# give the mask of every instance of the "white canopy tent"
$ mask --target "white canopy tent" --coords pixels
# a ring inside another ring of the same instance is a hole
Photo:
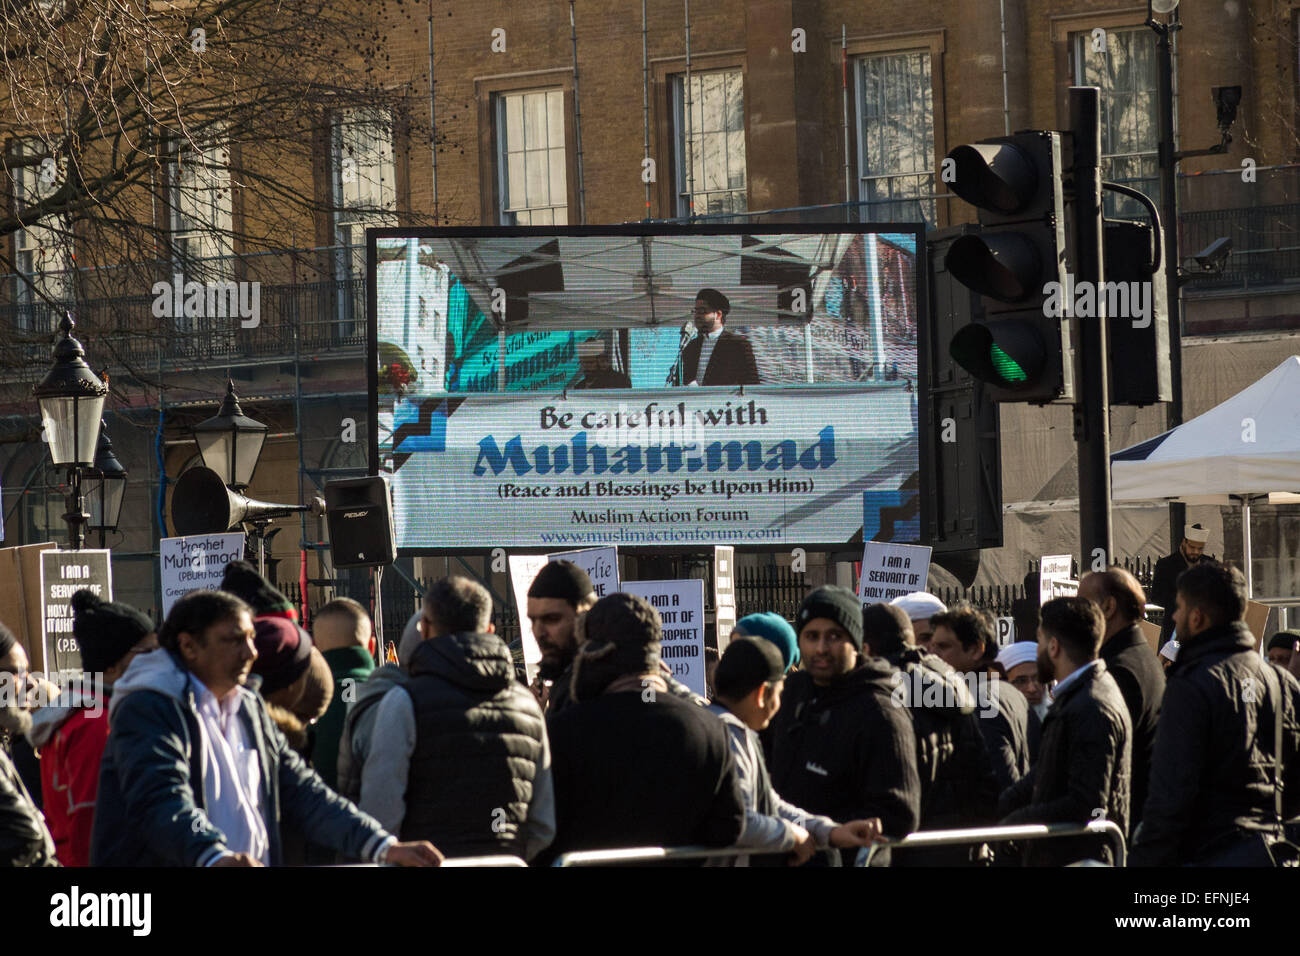
[[[1169,431],[1111,455],[1112,498],[1116,500],[1151,500],[1182,501],[1192,505],[1241,504],[1243,535],[1243,565],[1248,594],[1254,594],[1251,561],[1250,511],[1253,502],[1280,504],[1300,503],[1300,356],[1291,356],[1267,375],[1221,404]]]

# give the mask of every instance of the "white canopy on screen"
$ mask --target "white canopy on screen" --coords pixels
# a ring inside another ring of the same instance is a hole
[[[742,260],[749,259],[796,267],[813,285],[809,311],[845,252],[852,236],[833,234],[763,234],[759,244],[742,246],[743,235],[492,237],[431,238],[422,240],[421,261],[442,260],[464,284],[483,313],[492,314],[492,289],[522,281],[529,308],[525,321],[513,321],[507,309],[507,329],[583,329],[597,327],[681,326],[690,320],[696,293],[702,288],[714,288],[726,295],[732,304],[727,323],[738,327],[806,321],[811,315],[781,314],[777,306],[778,285],[741,284]],[[551,263],[561,270],[563,291],[528,290],[525,274]],[[541,250],[553,244],[559,252]]]

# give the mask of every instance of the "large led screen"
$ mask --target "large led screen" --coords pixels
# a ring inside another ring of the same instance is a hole
[[[374,231],[371,263],[372,465],[391,475],[399,547],[408,550],[596,545],[829,545],[846,543],[861,529],[869,540],[917,540],[917,233],[870,229],[768,233],[636,226],[545,233],[538,229]]]

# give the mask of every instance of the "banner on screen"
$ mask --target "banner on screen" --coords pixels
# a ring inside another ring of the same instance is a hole
[[[710,231],[646,225],[572,234],[535,229],[378,231],[371,279],[376,305],[371,333],[374,393],[371,461],[392,476],[400,549],[454,549],[470,543],[507,547],[744,543],[748,545],[843,544],[862,528],[865,509],[880,540],[915,541],[917,446],[917,234],[902,227],[753,233],[730,225]]]

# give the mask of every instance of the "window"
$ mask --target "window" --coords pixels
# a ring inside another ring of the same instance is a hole
[[[858,200],[870,204],[862,207],[861,218],[880,222],[924,220],[931,228],[937,224],[934,194],[934,115],[932,98],[931,57],[928,51],[866,56],[855,61],[855,81],[858,110],[857,132],[859,181]]]
[[[1107,31],[1106,52],[1094,52],[1091,34],[1076,34],[1074,38],[1076,78],[1079,85],[1100,87],[1100,97],[1103,179],[1132,186],[1154,198],[1158,192],[1158,147],[1159,139],[1156,40],[1154,31],[1143,28]],[[1147,214],[1141,205],[1107,191],[1105,198],[1106,215],[1145,218]]]
[[[745,212],[747,208],[747,184],[744,115],[743,75],[740,70],[692,73],[688,90],[685,74],[673,77],[675,161],[678,216]]]
[[[499,220],[501,225],[566,225],[568,212],[567,157],[565,145],[565,118],[563,89],[550,89],[497,95],[496,100],[497,166],[498,172]]]
[[[15,233],[18,272],[28,280],[16,277],[15,300],[20,306],[18,317],[20,327],[31,329],[51,328],[51,305],[71,301],[73,260],[71,223],[67,216],[45,216],[38,224],[30,223]],[[26,220],[25,212],[55,194],[63,183],[65,170],[62,163],[47,155],[47,150],[39,140],[30,139],[17,142],[12,153],[11,172],[14,188],[15,212]]]
[[[233,227],[233,197],[229,147],[218,137],[213,137],[209,146],[198,150],[188,143],[180,143],[174,148],[170,180],[174,267],[189,279],[203,282],[229,279],[233,273],[231,234]]]
[[[365,260],[365,228],[396,225],[396,179],[393,140],[393,120],[390,112],[381,108],[343,110],[336,123],[334,133],[335,204],[338,209],[335,219],[336,242],[343,250],[343,267],[340,273],[355,278],[364,276]]]

